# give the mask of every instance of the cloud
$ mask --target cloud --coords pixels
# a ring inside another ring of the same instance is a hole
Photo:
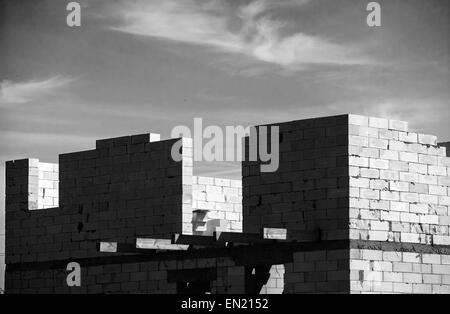
[[[0,82],[0,105],[17,104],[24,104],[40,98],[46,95],[54,94],[59,88],[66,86],[74,80],[73,78],[58,76],[54,76],[49,78],[38,80],[33,80],[22,82],[15,82],[7,80]]]
[[[285,1],[272,1],[258,0],[236,7],[228,5],[223,1],[200,2],[193,0],[149,0],[123,3],[114,9],[113,15],[121,21],[121,25],[111,27],[111,29],[126,33],[190,44],[205,46],[227,53],[243,55],[252,60],[278,65],[291,70],[300,69],[307,65],[315,64],[324,65],[351,65],[372,64],[372,60],[364,55],[356,46],[349,44],[342,45],[334,43],[327,39],[298,32],[291,34],[285,34],[289,22],[274,18],[273,9],[289,6],[303,6],[311,0]]]
[[[118,27],[111,27],[115,30],[133,34],[166,39],[176,41],[201,45],[207,45],[229,51],[239,51],[241,47],[240,39],[234,34],[226,30],[227,22],[226,18],[220,15],[220,7],[218,4],[198,5],[195,1],[189,0],[178,1],[174,0],[159,1],[151,0],[146,2],[139,1],[129,2],[118,8],[116,13],[123,19],[125,25]]]

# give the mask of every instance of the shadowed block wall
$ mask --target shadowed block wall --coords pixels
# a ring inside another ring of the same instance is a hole
[[[190,142],[186,139],[175,139],[163,141],[150,142],[150,134],[139,135],[98,141],[95,150],[60,155],[59,194],[59,207],[40,210],[35,210],[37,202],[35,193],[39,186],[38,166],[42,165],[35,159],[30,159],[8,162],[6,166],[6,241],[7,263],[16,262],[29,262],[56,259],[99,256],[96,246],[97,241],[114,241],[124,243],[133,242],[137,236],[144,236],[170,238],[173,233],[192,233],[191,181],[192,167],[186,165],[191,157],[185,153],[180,161],[174,161],[171,156],[172,145],[178,141],[182,141],[188,154]]]
[[[294,231],[320,230],[322,239],[347,239],[349,230],[348,222],[349,214],[348,132],[348,115],[341,116],[303,120],[270,125],[279,127],[279,142],[280,157],[279,169],[274,172],[261,172],[259,161],[243,161],[243,202],[244,232],[259,232],[264,228],[287,228],[290,240],[295,238]],[[250,141],[246,140],[246,153],[248,153]]]

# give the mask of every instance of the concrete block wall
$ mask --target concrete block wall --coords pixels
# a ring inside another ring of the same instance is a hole
[[[450,193],[450,161],[445,147],[438,146],[436,136],[411,132],[406,122],[351,115],[349,119],[350,225],[350,239],[408,244],[412,247],[407,251],[400,251],[388,245],[381,249],[370,248],[350,251],[351,293],[450,293],[448,255],[448,251],[434,250],[424,252],[422,248],[430,248],[450,245]]]
[[[218,216],[230,219],[229,229],[237,230],[237,223],[242,222],[240,210],[242,194],[240,181],[214,178],[212,183],[205,182],[211,179],[192,177],[192,140],[184,138],[162,141],[152,133],[97,141],[95,150],[60,155],[59,164],[40,163],[37,159],[16,160],[6,163],[6,201],[7,239],[6,246],[8,270],[6,287],[10,293],[177,293],[180,289],[174,279],[169,279],[170,273],[182,270],[198,270],[200,278],[203,270],[213,267],[216,273],[210,281],[210,291],[214,293],[243,293],[245,288],[244,268],[227,257],[216,257],[205,259],[160,260],[152,262],[127,262],[123,260],[111,262],[112,255],[98,252],[97,243],[101,241],[112,241],[122,243],[133,243],[137,237],[171,238],[174,233],[192,234],[193,184],[199,190],[199,183],[204,184],[207,202],[213,203],[212,218]],[[82,288],[69,288],[66,284],[66,261],[79,261],[82,267]],[[44,200],[49,196],[50,183],[56,183],[53,188],[59,187],[59,207],[40,208],[39,197]],[[180,161],[174,161],[171,155],[172,146],[179,144],[182,157]],[[226,200],[222,203],[217,194],[222,195]],[[221,189],[221,193],[215,193],[214,187]],[[24,270],[19,266],[28,263]]]
[[[122,243],[133,243],[137,236],[171,238],[173,233],[192,233],[192,199],[191,195],[192,159],[192,143],[187,139],[174,139],[163,141],[150,142],[150,134],[145,134],[97,141],[96,150],[59,155],[60,185],[59,207],[39,210],[34,210],[36,202],[29,200],[30,186],[36,191],[35,183],[38,176],[36,159],[12,161],[6,163],[6,263],[30,262],[99,256],[96,245],[97,241],[112,241]],[[171,146],[179,141],[184,145],[181,161],[174,161],[171,156]]]
[[[437,146],[444,147],[445,147],[447,151],[447,157],[450,157],[450,142],[442,142],[437,144],[439,145]]]
[[[194,230],[203,233],[207,231],[207,223],[213,220],[225,220],[225,227],[220,231],[242,232],[242,181],[219,178],[207,177],[200,177],[194,176],[192,182],[192,191],[193,203],[192,208],[194,212]]]
[[[7,284],[9,293],[42,294],[106,294],[118,293],[133,294],[140,294],[144,293],[155,294],[165,294],[186,293],[180,289],[179,284],[190,282],[204,277],[210,284],[206,291],[213,293],[244,293],[245,289],[244,274],[244,267],[236,265],[232,260],[226,257],[216,257],[218,258],[178,259],[165,259],[148,261],[120,262],[92,265],[81,265],[81,287],[67,287],[66,282],[67,272],[64,267],[43,268],[38,270],[29,269],[25,270],[8,272]]]
[[[37,164],[38,176],[38,188],[37,209],[42,209],[55,207],[59,206],[59,164],[38,162]],[[30,167],[30,171],[34,171],[32,167]],[[29,197],[33,196],[29,192]]]
[[[265,284],[263,286],[259,292],[259,294],[283,294],[284,289],[285,285],[284,275],[285,273],[285,268],[284,264],[279,264],[281,265],[272,265],[269,271],[269,278]]]
[[[450,245],[450,215],[449,211],[450,199],[450,158],[446,156],[446,148],[437,146],[437,138],[431,135],[409,132],[407,122],[350,115],[349,127],[350,217],[350,239],[445,245]]]
[[[351,293],[410,293],[433,294],[450,294],[450,255],[446,254],[411,252],[388,251],[365,249],[352,249],[350,252],[351,260],[350,267]]]
[[[348,238],[348,208],[349,196],[348,151],[348,115],[339,116],[272,124],[279,127],[280,154],[279,169],[275,172],[260,172],[260,161],[243,161],[243,202],[244,232],[254,233],[261,232],[263,228],[284,228],[288,230],[288,237],[292,239],[292,231],[316,230],[321,229],[322,239],[343,239]],[[246,140],[246,153],[248,158],[249,141]]]
[[[28,210],[34,210],[59,207],[59,169],[58,164],[41,162],[37,159],[28,159]]]
[[[280,127],[280,167],[275,173],[262,173],[259,168],[260,162],[243,162],[244,232],[258,232],[263,228],[286,228],[288,236],[298,230],[320,230],[322,240],[351,240],[346,244],[341,242],[341,260],[328,262],[329,249],[310,254],[318,256],[319,270],[314,262],[303,260],[303,253],[294,253],[294,264],[285,264],[285,292],[375,292],[366,287],[373,285],[373,276],[377,275],[376,259],[370,259],[368,254],[354,258],[355,250],[377,250],[378,254],[399,254],[408,258],[413,255],[435,255],[435,262],[431,267],[424,262],[400,261],[408,264],[402,274],[401,284],[393,284],[388,274],[380,280],[387,292],[417,292],[448,293],[450,288],[447,282],[450,269],[441,262],[447,259],[449,240],[449,211],[450,161],[446,148],[438,145],[436,136],[409,131],[407,122],[353,115],[346,115],[273,124]],[[442,276],[433,283],[429,282],[429,274]],[[380,247],[380,243],[393,243]],[[356,268],[362,263],[366,268]],[[407,245],[400,248],[397,244]]]
[[[280,167],[273,173],[260,172],[260,162],[244,161],[241,193],[238,181],[192,176],[192,140],[184,139],[151,142],[150,134],[97,141],[96,150],[61,155],[59,165],[59,207],[38,210],[33,197],[30,203],[30,190],[39,195],[39,169],[36,177],[36,160],[21,160],[7,163],[6,174],[7,264],[17,267],[22,264],[111,257],[97,252],[96,244],[100,241],[134,243],[136,236],[170,238],[175,233],[195,234],[196,210],[204,211],[206,221],[225,221],[224,230],[239,231],[239,222],[243,222],[243,233],[260,233],[265,228],[286,228],[289,240],[298,240],[296,231],[320,231],[320,241],[313,244],[313,248],[281,253],[289,261],[282,265],[259,265],[264,269],[269,266],[269,275],[260,292],[265,293],[427,293],[450,293],[448,257],[450,253],[449,232],[449,152],[437,144],[437,137],[410,132],[406,122],[351,115],[337,116],[273,124],[280,127]],[[209,259],[186,257],[183,252],[175,254],[177,261],[161,259],[156,263],[109,262],[93,266],[89,262],[83,268],[87,273],[87,286],[79,290],[83,292],[160,292],[173,293],[188,289],[168,278],[177,270],[213,270],[214,279],[208,279],[212,291],[219,293],[237,293],[245,291],[249,267],[238,264],[229,256],[213,256]],[[13,267],[7,273],[7,290],[18,292],[66,292],[64,268],[52,267],[45,270],[19,270]],[[174,143],[182,143],[182,157],[179,162],[171,159],[171,148]],[[238,215],[242,196],[242,218]]]
[[[331,293],[349,293],[350,289],[349,274],[349,249],[332,249],[324,250],[318,250],[302,252],[293,252],[293,263],[285,264],[285,280],[284,293],[293,294],[316,293],[326,294]]]

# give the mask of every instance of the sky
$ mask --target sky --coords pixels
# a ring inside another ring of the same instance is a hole
[[[443,141],[450,140],[449,39],[449,0],[395,0],[381,1],[381,27],[368,27],[366,6],[371,1],[355,0],[233,0],[153,0],[137,1],[81,0],[81,26],[72,28],[66,25],[66,0],[33,1],[0,0],[0,196],[4,200],[4,161],[32,157],[45,162],[57,162],[58,154],[95,148],[95,139],[151,132],[161,133],[163,138],[169,138],[171,129],[178,125],[192,126],[193,117],[203,117],[205,125],[250,125],[348,113],[362,114],[408,121],[411,129],[436,135]],[[239,169],[233,162],[219,165],[201,163],[194,173],[234,178],[239,176]]]

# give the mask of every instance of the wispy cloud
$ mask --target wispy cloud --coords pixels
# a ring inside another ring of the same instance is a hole
[[[229,5],[224,1],[216,1],[202,2],[194,0],[158,0],[125,2],[115,9],[113,15],[119,18],[121,25],[111,27],[111,29],[127,33],[185,43],[211,47],[223,52],[243,55],[255,60],[277,65],[294,70],[311,64],[352,65],[370,64],[374,62],[362,52],[357,46],[349,44],[342,45],[318,36],[309,35],[300,31],[290,34],[286,34],[288,21],[274,18],[273,9],[289,6],[301,6],[307,4],[311,0],[285,1],[273,1],[257,0],[237,7]]]
[[[22,104],[27,103],[40,98],[46,95],[54,94],[58,89],[65,86],[74,81],[75,79],[61,76],[55,76],[44,79],[26,81],[24,82],[15,82],[8,80],[0,81],[0,105]]]

